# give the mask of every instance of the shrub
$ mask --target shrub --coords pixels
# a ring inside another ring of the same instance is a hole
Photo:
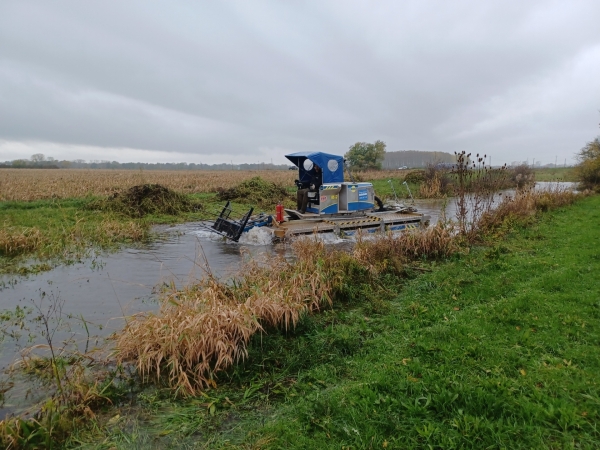
[[[405,176],[405,180],[407,183],[411,183],[415,184],[423,182],[425,179],[425,171],[423,170],[416,170],[411,172],[410,172]]]
[[[535,175],[532,169],[526,164],[522,164],[510,169],[510,179],[512,186],[516,186],[518,188],[522,188],[535,182]]]
[[[600,192],[600,138],[596,138],[581,149],[577,156],[577,157],[580,162],[576,169],[577,175],[583,189],[593,189]]]
[[[449,193],[451,185],[448,171],[441,167],[437,164],[429,163],[423,175],[423,181],[420,187],[420,196],[424,198],[439,198]]]

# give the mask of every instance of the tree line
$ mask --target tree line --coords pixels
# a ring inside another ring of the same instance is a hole
[[[82,169],[110,169],[133,170],[215,170],[287,170],[290,165],[280,164],[263,163],[241,164],[229,164],[223,163],[219,164],[185,163],[187,162],[173,163],[152,163],[130,162],[122,163],[115,161],[98,160],[86,161],[82,159],[78,159],[70,161],[64,160],[59,160],[40,154],[35,154],[29,159],[18,159],[0,164],[0,168],[32,168],[55,169],[73,168]]]
[[[378,139],[375,143],[358,142],[351,146],[345,156],[347,163],[352,169],[359,170],[371,170],[409,168],[424,167],[430,164],[446,163],[451,164],[456,163],[455,155],[445,152],[438,152],[413,150],[386,152],[386,143]]]
[[[223,170],[286,170],[291,166],[284,164],[258,163],[230,164],[224,163],[218,164],[188,163],[184,162],[174,163],[153,163],[131,162],[121,163],[117,161],[97,160],[88,161],[81,159],[69,160],[58,160],[50,156],[39,153],[33,155],[28,159],[19,159],[0,163],[0,168],[34,168],[57,169],[69,168],[86,169],[154,170]],[[353,145],[345,155],[347,163],[353,170],[384,169],[397,169],[405,166],[409,168],[424,167],[431,163],[455,163],[454,155],[444,152],[418,151],[414,150],[386,152],[386,143],[379,140],[374,143],[358,142]]]

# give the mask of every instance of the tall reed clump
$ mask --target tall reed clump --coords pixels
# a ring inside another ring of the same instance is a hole
[[[545,212],[552,209],[573,204],[581,194],[576,193],[557,184],[548,189],[536,191],[532,187],[516,191],[514,195],[506,195],[498,205],[481,215],[478,219],[475,228],[480,236],[493,231],[501,226],[507,221],[518,221],[523,222],[534,216],[536,212],[540,211]]]
[[[364,239],[359,237],[352,253],[353,257],[361,264],[379,272],[388,270],[392,268],[401,269],[408,261],[421,260],[430,260],[448,257],[461,249],[461,239],[455,232],[453,225],[444,221],[440,221],[435,225],[422,230],[418,230],[399,234],[391,232],[376,236],[372,239]]]
[[[447,170],[434,163],[429,163],[423,173],[423,181],[420,185],[419,190],[420,197],[425,198],[437,198],[442,197],[450,192],[451,182]]]
[[[40,230],[36,227],[22,227],[6,226],[0,229],[0,255],[13,256],[28,252],[33,252],[39,249],[45,240]]]
[[[341,278],[332,266],[333,259],[326,252],[322,242],[312,242],[310,246],[300,242],[294,246],[297,259],[293,263],[281,258],[271,259],[268,266],[252,262],[246,264],[242,271],[243,275],[226,284],[209,275],[198,284],[170,294],[163,298],[159,312],[139,315],[130,321],[117,340],[116,347],[119,361],[134,360],[139,372],[143,379],[159,379],[166,377],[167,382],[183,394],[194,394],[206,387],[214,385],[215,375],[247,355],[246,347],[251,335],[268,327],[282,327],[287,329],[295,326],[302,314],[316,310],[332,302],[332,295]]]
[[[129,241],[138,242],[148,238],[149,234],[149,228],[147,224],[134,221],[128,221],[124,222],[108,218],[102,221],[96,229],[96,235],[94,240],[103,246],[105,246],[125,241]],[[78,231],[73,230],[77,235]]]

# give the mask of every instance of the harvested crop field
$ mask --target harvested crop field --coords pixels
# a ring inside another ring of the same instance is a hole
[[[235,187],[243,181],[259,176],[264,180],[291,187],[297,175],[296,171],[271,170],[255,171],[159,171],[63,169],[55,170],[31,169],[1,169],[0,174],[0,201],[28,201],[55,198],[77,198],[89,196],[108,196],[137,185],[158,184],[181,193],[207,193]],[[398,176],[397,171],[371,171],[360,173],[356,180],[367,180],[386,179],[393,175]]]

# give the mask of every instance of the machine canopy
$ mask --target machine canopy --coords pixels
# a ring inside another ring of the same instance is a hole
[[[322,171],[322,183],[340,183],[344,181],[343,167],[344,161],[342,156],[335,155],[319,152],[299,152],[284,156],[299,168],[299,178],[301,182],[307,182],[314,174],[314,164],[318,165]]]

